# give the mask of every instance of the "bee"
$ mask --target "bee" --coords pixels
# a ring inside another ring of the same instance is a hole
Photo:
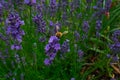
[[[62,37],[63,33],[61,32],[56,32],[55,36],[59,38]]]
[[[59,29],[60,29],[59,26],[56,26],[56,31],[57,31],[55,35],[55,36],[59,38],[68,33],[68,31],[60,32]]]

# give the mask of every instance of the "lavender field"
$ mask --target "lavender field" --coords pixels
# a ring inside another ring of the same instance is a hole
[[[120,0],[0,0],[0,80],[120,80]]]

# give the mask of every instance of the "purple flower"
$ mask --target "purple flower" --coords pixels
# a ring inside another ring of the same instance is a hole
[[[54,60],[54,59],[56,55],[56,53],[51,53],[50,58],[51,61]]]
[[[108,12],[111,6],[112,2],[112,0],[106,0],[105,5],[105,10]]]
[[[60,50],[62,54],[69,52],[70,52],[69,40],[67,38],[63,43],[61,47],[61,50]]]
[[[75,78],[71,78],[71,80],[75,80]]]
[[[80,34],[76,31],[75,30],[74,35],[76,41],[80,41]]]
[[[73,2],[70,2],[70,8],[71,6],[70,11],[70,12],[74,12],[75,8],[75,6]]]
[[[79,58],[82,58],[84,54],[85,53],[81,50],[78,50],[78,54]]]
[[[109,54],[105,55],[108,57],[106,58],[111,58],[111,55]]]
[[[50,13],[52,17],[55,13],[57,8],[57,5],[56,0],[50,0]]]
[[[49,21],[50,28],[51,27],[55,26],[53,25],[55,24],[51,21]]]
[[[31,6],[32,5],[36,3],[36,0],[24,0],[24,3]]]
[[[97,20],[96,23],[96,36],[99,37],[99,32],[101,28],[102,22],[101,20]]]
[[[6,26],[7,24],[6,30],[6,34],[12,37],[12,39],[14,42],[13,46],[12,44],[11,47],[12,51],[13,49],[20,50],[21,49],[21,45],[20,44],[22,41],[22,36],[25,35],[24,31],[20,28],[23,24],[24,26],[24,21],[21,20],[18,14],[14,13],[10,13],[7,19],[6,20]]]
[[[11,45],[11,49],[14,50],[18,50],[22,49],[22,46],[21,45],[17,45],[13,44],[15,45]]]
[[[92,7],[94,8],[93,9],[97,12],[95,12],[92,17],[94,19],[98,19],[98,20],[102,18],[102,16],[105,12],[105,9],[103,7],[103,0],[98,0],[96,5]]]
[[[51,36],[49,40],[49,42],[46,46],[45,48],[46,52],[50,53],[49,52],[51,51],[54,52],[55,50],[55,52],[59,50],[60,48],[59,39],[55,36]]]
[[[110,45],[110,49],[114,54],[115,52],[115,54],[120,52],[120,30],[118,30],[114,31],[114,33],[112,35],[112,39],[114,43]]]
[[[116,43],[110,45],[110,49],[113,53],[117,54],[115,53],[120,53],[120,42]]]
[[[60,44],[55,44],[55,50],[58,50],[56,51],[60,50]]]
[[[24,3],[29,4],[30,0],[24,0]]]
[[[114,31],[112,35],[112,39],[114,43],[110,44],[109,46],[112,53],[111,59],[112,57],[112,62],[116,62],[119,61],[119,56],[118,56],[120,52],[120,39],[119,41],[120,37],[119,38],[120,34],[120,30],[115,30],[117,31]]]
[[[96,29],[98,32],[101,28],[102,21],[101,20],[97,20],[96,23]]]
[[[1,3],[0,4],[0,9],[3,7]]]
[[[35,16],[33,19],[34,23],[35,22],[37,26],[37,32],[44,33],[46,32],[46,23],[43,19],[42,13],[40,13],[40,14]]]
[[[116,55],[112,57],[113,62],[115,62],[119,61],[119,57],[120,56]]]
[[[118,30],[114,31],[114,33],[112,35],[112,39],[116,44],[116,42],[120,42],[120,30]]]
[[[89,27],[90,27],[88,21],[84,21],[83,23],[82,30],[86,33],[88,33]]]
[[[41,5],[37,5],[36,8],[38,12],[42,13],[43,6]]]
[[[36,0],[31,0],[32,3],[36,3]]]
[[[88,34],[89,28],[90,27],[88,21],[84,21],[82,27],[82,31],[83,29],[84,34],[82,34],[82,40],[85,40],[86,39]]]
[[[94,11],[95,10],[98,10],[98,7],[97,6],[93,6]]]
[[[49,43],[51,43],[55,42],[59,40],[56,36],[51,36],[49,40]]]
[[[48,66],[49,65],[51,64],[51,60],[47,58],[44,60],[44,64]]]
[[[1,3],[0,4],[0,23],[2,21],[3,9],[3,7]]]
[[[48,43],[45,47],[45,51],[49,51],[50,49],[50,45]]]
[[[51,35],[53,35],[57,32],[54,31],[55,27],[55,23],[54,23],[51,21],[49,21],[49,28],[50,26],[49,33]]]
[[[47,45],[45,46],[45,50],[46,56],[50,57],[44,61],[45,64],[48,65],[46,64],[50,65],[50,64],[54,59],[57,53],[61,48],[60,49],[59,39],[55,36],[51,36],[49,40]]]

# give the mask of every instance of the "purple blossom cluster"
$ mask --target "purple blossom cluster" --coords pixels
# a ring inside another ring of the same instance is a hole
[[[80,7],[80,1],[78,0],[73,0],[70,4],[71,9],[70,10],[71,13],[73,13],[76,9]]]
[[[103,7],[103,0],[98,0],[96,5],[94,6],[93,7],[94,11],[95,9],[95,14],[94,12],[93,17],[95,17],[97,19],[101,19],[101,17],[105,12],[104,8]]]
[[[7,19],[6,20],[6,34],[10,37],[11,37],[14,43],[15,44],[11,45],[11,49],[14,50],[15,49],[16,50],[20,50],[22,47],[20,43],[22,42],[22,36],[26,34],[24,32],[21,28],[21,26],[24,25],[24,21],[22,21],[17,13],[10,13]]]
[[[13,6],[9,4],[11,3],[8,3],[11,1],[8,2],[4,0],[0,0],[0,4],[2,8],[2,10],[0,10],[0,12],[3,12],[3,10],[6,11],[10,10],[10,6]],[[13,7],[11,7],[11,8],[12,8]]]
[[[43,18],[43,14],[45,10],[44,11],[45,6],[43,5],[44,4],[43,0],[40,2],[43,4],[38,5],[36,7],[37,15],[33,17],[33,21],[36,25],[37,29],[36,27],[36,32],[41,34],[43,35],[39,37],[39,41],[41,42],[45,42],[46,41],[46,37],[45,34],[47,31],[46,23],[44,19]]]
[[[61,54],[62,57],[65,53],[70,52],[70,48],[69,41],[67,38],[63,43],[60,50]]]
[[[80,41],[80,35],[77,30],[76,32],[75,30],[74,35],[75,39],[77,42]]]
[[[68,16],[67,13],[67,6],[69,6],[69,4],[68,0],[61,0],[61,5],[60,10],[61,8],[62,13],[61,17],[63,22],[62,23],[66,25],[67,25]]]
[[[41,13],[37,15],[33,18],[33,20],[36,24],[37,26],[37,32],[41,33],[45,33],[46,31],[46,23],[43,19],[42,13]]]
[[[100,32],[102,27],[102,17],[105,13],[105,10],[103,6],[104,4],[103,5],[104,0],[98,0],[95,6],[93,6],[93,8],[95,12],[96,13],[94,13],[92,18],[95,17],[94,20],[95,18],[96,24],[95,28],[96,32],[96,37],[99,37],[100,36]]]
[[[60,49],[59,39],[55,36],[51,36],[49,40],[49,43],[45,46],[45,50],[46,56],[47,56],[49,57],[44,60],[45,65],[50,65],[54,59],[57,53]]]
[[[111,35],[113,36],[111,37],[113,42],[116,43],[120,42],[120,30],[118,30],[114,31],[115,32]]]
[[[87,34],[89,30],[89,26],[90,28],[88,21],[84,21],[83,24],[82,28],[83,32],[85,32]]]
[[[55,15],[55,13],[57,9],[57,4],[56,0],[50,0],[50,12],[51,16]]]
[[[120,52],[120,30],[115,30],[117,31],[114,31],[112,35],[112,39],[113,43],[109,45],[110,49],[112,53],[113,54],[108,54],[109,56],[107,57],[112,58],[112,62],[116,62],[119,61],[119,56],[118,56]]]
[[[108,12],[109,12],[110,8],[111,8],[112,0],[106,0],[105,7],[105,11]]]
[[[32,5],[36,3],[36,0],[24,0],[24,3],[31,6]]]
[[[88,33],[90,26],[88,22],[89,21],[84,21],[82,27],[82,29],[84,33],[82,37],[83,40],[87,38]]]
[[[81,60],[82,58],[84,54],[85,53],[81,50],[78,50],[78,56]]]
[[[2,20],[3,10],[3,6],[0,2],[0,23]]]
[[[120,51],[120,42],[112,44],[110,46],[111,51],[116,54],[117,53],[119,53]]]
[[[120,52],[120,30],[118,30],[114,31],[114,33],[112,35],[113,44],[110,45],[110,48],[113,53],[115,53],[115,54]]]
[[[102,21],[101,20],[97,20],[96,23],[96,36],[99,37],[99,33],[101,29],[102,23]]]

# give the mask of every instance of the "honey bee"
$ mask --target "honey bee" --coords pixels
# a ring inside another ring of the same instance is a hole
[[[64,31],[63,33],[58,30],[60,29],[59,26],[56,26],[56,31],[57,31],[55,35],[55,36],[59,38],[63,36],[63,35],[68,33],[68,31]]]
[[[62,37],[63,33],[61,32],[56,32],[55,36],[59,38]]]

